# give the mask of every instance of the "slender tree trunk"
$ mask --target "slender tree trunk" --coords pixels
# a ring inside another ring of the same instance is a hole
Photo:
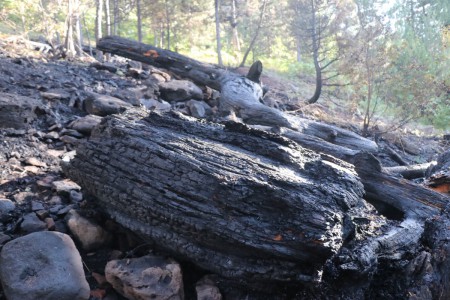
[[[242,67],[244,66],[250,51],[252,51],[258,37],[261,27],[265,12],[267,1],[265,0],[263,0],[262,5],[260,12],[259,21],[254,35],[248,48],[245,53],[243,58],[239,66]]]
[[[110,7],[110,0],[104,0],[105,2],[105,9],[106,25],[106,29],[107,35],[111,35],[111,24]]]
[[[220,26],[220,0],[215,0],[215,18],[216,34],[217,50],[218,60],[218,64],[221,66],[223,66],[223,62],[221,52],[222,45],[221,45]]]
[[[297,35],[296,38],[296,52],[297,52],[296,54],[297,62],[301,62],[302,60],[302,51],[300,39],[301,39],[299,35]]]
[[[82,26],[80,20],[80,14],[79,9],[80,11],[80,5],[79,0],[75,0],[74,24],[76,41],[75,46],[76,53],[79,57],[83,54],[82,43]]]
[[[320,35],[320,25],[317,20],[316,11],[315,0],[311,0],[310,2],[312,18],[311,23],[311,35],[313,50],[313,57],[316,76],[316,82],[315,91],[312,97],[307,101],[309,104],[316,103],[320,97],[322,89],[323,84],[322,75],[322,69],[320,65],[319,58],[319,52],[321,36]]]
[[[89,50],[89,55],[92,56],[93,56],[91,42],[89,30],[87,29],[86,22],[84,14],[83,15],[83,24],[86,31],[86,36],[88,40]]]
[[[171,38],[171,33],[170,35],[171,27],[170,8],[168,0],[165,0],[165,5],[166,23],[166,35],[167,49],[170,50]]]
[[[231,0],[232,12],[231,18],[230,22],[231,22],[232,31],[233,39],[232,39],[235,49],[240,52],[241,51],[241,47],[239,38],[239,34],[237,28],[238,23],[237,21],[236,4],[236,0]]]
[[[113,19],[114,17],[113,26],[113,35],[118,35],[119,19],[119,0],[114,0],[113,3],[114,8],[113,9]]]
[[[137,18],[137,23],[138,41],[141,42],[142,42],[142,22],[141,5],[141,0],[136,0]]]
[[[96,12],[95,31],[95,37],[97,43],[101,37],[102,39],[102,25],[103,7],[103,0],[97,0],[96,5]]]
[[[70,57],[76,56],[76,52],[74,42],[73,26],[74,18],[73,16],[74,12],[74,0],[69,0],[68,3],[67,10],[66,25],[65,46],[66,50],[66,54]]]

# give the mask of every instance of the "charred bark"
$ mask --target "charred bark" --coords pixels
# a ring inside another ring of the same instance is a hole
[[[154,113],[137,121],[130,121],[126,115],[108,117],[92,134],[90,141],[79,146],[75,159],[63,167],[66,174],[82,185],[85,191],[95,196],[103,208],[121,224],[143,235],[146,239],[171,252],[174,256],[192,261],[201,267],[227,277],[256,282],[311,282],[329,258],[338,251],[352,230],[351,219],[367,209],[362,204],[363,187],[349,164],[331,157],[325,158],[311,151],[302,148],[285,138],[250,128],[240,123],[232,123],[222,126],[183,120],[180,115],[160,115]]]
[[[97,47],[101,50],[153,65],[153,66],[166,69],[182,77],[188,78],[200,85],[206,85],[221,92],[220,107],[221,112],[233,111],[246,123],[250,124],[289,128],[312,137],[309,139],[326,141],[333,144],[363,151],[375,152],[379,149],[375,143],[356,134],[338,127],[324,124],[286,114],[276,109],[263,105],[260,101],[263,96],[263,90],[260,84],[260,78],[262,71],[262,64],[258,61],[253,64],[247,77],[243,77],[216,66],[200,62],[174,52],[115,36],[108,36],[99,41]]]

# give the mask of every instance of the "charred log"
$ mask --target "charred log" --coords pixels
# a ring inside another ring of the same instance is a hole
[[[311,282],[328,259],[339,250],[347,236],[351,235],[352,227],[348,224],[354,215],[366,210],[362,204],[362,186],[349,164],[333,158],[328,159],[300,147],[290,140],[237,123],[221,126],[183,120],[180,115],[160,115],[153,113],[137,121],[131,121],[126,115],[109,117],[93,132],[90,141],[79,146],[75,159],[63,167],[66,174],[81,184],[86,191],[96,197],[103,208],[121,224],[141,234],[148,240],[178,257],[192,261],[201,267],[227,277],[250,281]]]

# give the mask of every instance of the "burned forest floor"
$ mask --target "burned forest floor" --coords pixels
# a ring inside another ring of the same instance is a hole
[[[90,299],[126,299],[112,288],[105,280],[105,265],[109,260],[138,257],[153,251],[150,245],[142,242],[139,238],[107,218],[92,202],[79,186],[66,178],[61,170],[60,163],[74,155],[77,144],[88,138],[93,127],[101,121],[102,117],[111,113],[119,113],[130,106],[140,107],[144,110],[165,110],[174,109],[192,117],[212,121],[219,101],[219,93],[208,88],[193,86],[175,75],[162,70],[118,57],[112,57],[109,62],[100,63],[91,58],[84,58],[72,60],[53,59],[47,54],[29,48],[24,40],[0,39],[0,119],[0,153],[0,248],[12,240],[32,232],[43,231],[56,231],[69,234],[75,241],[82,258],[85,275],[89,283]],[[270,89],[265,99],[266,104],[313,120],[331,123],[361,134],[362,117],[356,112],[350,110],[343,100],[334,95],[327,94],[316,104],[306,106],[300,97],[313,87],[306,81],[298,82],[264,74],[262,81]],[[376,155],[384,167],[398,166],[400,161],[413,165],[433,161],[440,154],[449,149],[450,142],[430,128],[409,125],[405,128],[368,137],[376,141],[381,150]],[[196,283],[207,273],[181,261],[186,299],[196,299]],[[229,290],[226,299],[257,299],[248,296],[247,291],[235,291]],[[90,231],[92,226],[97,228],[95,234]],[[6,299],[2,292],[0,299]],[[50,257],[58,255],[49,253]]]

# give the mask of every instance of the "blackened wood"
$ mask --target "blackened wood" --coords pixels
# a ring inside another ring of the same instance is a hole
[[[373,155],[366,153],[359,153],[352,159],[356,170],[364,185],[366,197],[370,202],[372,200],[378,203],[382,203],[398,210],[403,213],[406,217],[424,219],[439,214],[446,206],[450,202],[450,197],[441,194],[404,179],[398,178],[383,172],[379,161]]]
[[[224,276],[250,281],[311,281],[330,257],[339,250],[353,227],[343,224],[353,219],[349,211],[355,212],[362,202],[362,185],[349,164],[331,157],[324,158],[283,137],[250,128],[240,123],[229,123],[225,126],[188,121],[176,113],[161,115],[154,113],[137,121],[129,110],[125,115],[106,117],[101,125],[94,130],[89,141],[78,147],[76,157],[68,164],[63,166],[64,172],[81,185],[86,192],[95,196],[103,208],[121,224],[141,234],[148,240],[171,252],[174,256],[189,259],[201,267]]]
[[[433,164],[437,163],[435,162],[429,162],[431,163],[426,163],[414,165],[404,166],[388,167],[384,167],[383,170],[385,172],[393,175],[398,174],[402,176],[403,178],[408,179],[413,179],[425,177],[426,170]]]

